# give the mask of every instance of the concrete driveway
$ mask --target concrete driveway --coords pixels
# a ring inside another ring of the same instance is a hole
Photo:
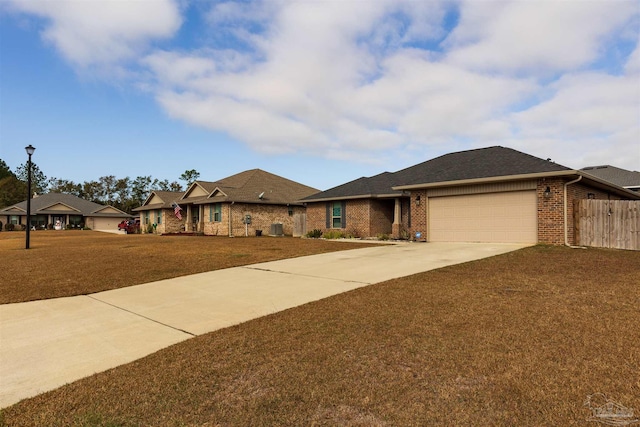
[[[303,257],[209,272],[88,295],[22,303],[0,305],[0,408],[79,379],[135,360],[189,338],[361,287],[446,266],[506,253],[530,245],[449,243],[400,243]]]

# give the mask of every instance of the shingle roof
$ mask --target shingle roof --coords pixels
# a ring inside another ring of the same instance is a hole
[[[392,188],[408,185],[428,184],[452,181],[548,172],[559,172],[571,170],[565,166],[505,147],[495,146],[486,148],[451,153],[429,160],[394,173],[387,172],[369,178],[363,177],[306,198],[302,201],[326,200],[342,198],[387,196],[400,195],[403,193]]]
[[[215,201],[272,204],[295,204],[301,199],[312,194],[319,192],[319,190],[282,177],[259,169],[252,169],[227,177],[215,182],[200,181],[196,182],[210,194],[218,189],[223,193],[204,199],[193,200],[197,203],[210,203],[215,197]]]
[[[88,201],[73,195],[62,193],[46,193],[35,197],[31,199],[31,215],[44,214],[73,214],[73,211],[56,209],[52,209],[55,205],[62,204],[74,209],[77,213],[84,216],[107,217],[115,217],[130,216],[124,212],[118,211],[121,213],[104,213],[98,212],[109,206]],[[27,200],[0,210],[0,212],[6,212],[12,209],[17,208],[26,211]]]
[[[473,179],[551,172],[559,172],[572,170],[564,166],[512,149],[499,146],[484,148],[447,154],[402,170],[395,173],[395,186],[426,184]]]
[[[330,189],[323,192],[317,193],[302,199],[302,201],[322,200],[326,199],[349,198],[355,198],[359,197],[364,198],[386,196],[400,196],[402,192],[391,189],[394,182],[394,174],[389,172],[385,172],[371,177],[362,177],[355,180]]]
[[[633,188],[640,188],[640,172],[636,171],[631,171],[608,165],[603,165],[601,166],[594,166],[586,167],[581,170],[589,174],[607,181],[622,187]]]

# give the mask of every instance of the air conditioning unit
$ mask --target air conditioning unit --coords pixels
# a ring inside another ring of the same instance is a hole
[[[273,236],[282,236],[283,234],[283,224],[281,223],[275,223],[270,225],[270,235]]]

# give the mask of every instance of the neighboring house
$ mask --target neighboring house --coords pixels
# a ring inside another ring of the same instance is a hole
[[[631,171],[608,165],[604,165],[600,166],[594,166],[586,167],[580,170],[589,174],[627,189],[635,191],[640,191],[640,172],[636,171]]]
[[[582,171],[575,170],[512,149],[497,146],[448,154],[393,173],[386,173],[369,178],[363,178],[308,197],[300,201],[307,203],[307,228],[327,231],[335,229],[369,238],[390,230],[394,238],[408,235],[419,240],[436,241],[573,244],[573,209],[575,200],[590,198],[603,199],[640,199],[640,195]]]
[[[168,194],[152,193],[142,206],[133,210],[139,212],[143,231],[150,220],[157,224],[156,233],[196,232],[207,235],[234,236],[269,234],[301,235],[305,233],[304,227],[305,207],[299,200],[320,190],[315,189],[259,169],[252,169],[214,182],[196,181],[177,197],[175,193]],[[180,219],[175,213],[175,205],[179,206]]]
[[[183,226],[184,221],[176,217],[173,206],[179,202],[184,192],[156,191],[152,191],[141,207],[133,209],[133,212],[140,212],[140,217],[141,231],[145,232],[149,224],[156,224],[155,232],[161,234],[168,232],[167,230],[176,231],[180,231]]]
[[[48,193],[40,195],[35,195],[31,200],[31,214],[30,218],[31,226],[39,229],[48,228],[81,228],[85,226],[95,230],[118,230],[118,225],[121,221],[132,218],[128,214],[111,206],[103,205],[85,200],[73,195],[61,193]],[[26,224],[27,200],[0,210],[0,219],[5,224],[9,223],[17,225]]]

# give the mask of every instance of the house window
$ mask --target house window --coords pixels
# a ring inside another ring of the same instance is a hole
[[[162,212],[161,210],[157,210],[156,213],[156,224],[160,225],[162,222]]]
[[[9,221],[10,224],[18,225],[19,223],[19,216],[15,215],[11,215]]]
[[[221,213],[221,208],[222,204],[220,203],[217,203],[210,205],[209,216],[209,222],[221,222],[222,218]]]
[[[40,215],[42,214],[31,217],[31,224],[37,228],[44,229],[46,228],[48,217],[47,215]]]
[[[145,211],[144,216],[144,223],[145,225],[149,224],[150,220],[150,211]]]
[[[342,204],[339,202],[334,202],[332,206],[332,228],[342,228]]]
[[[83,217],[79,215],[70,215],[69,218],[69,225],[73,228],[81,228],[81,224],[83,223]]]

